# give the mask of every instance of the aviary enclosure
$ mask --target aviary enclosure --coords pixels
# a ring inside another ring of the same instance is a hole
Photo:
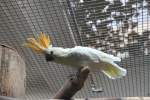
[[[18,54],[22,56],[25,62],[26,66],[26,83],[25,85],[26,89],[24,98],[31,99],[39,100],[51,98],[62,86],[71,74],[75,74],[77,71],[69,67],[51,62],[47,62],[44,56],[33,53],[30,49],[23,47],[22,44],[28,36],[36,37],[38,33],[43,32],[50,36],[52,40],[53,45],[60,47],[68,48],[76,46],[85,46],[97,49],[109,54],[112,54],[121,58],[122,62],[118,64],[127,70],[127,75],[122,78],[114,80],[109,79],[103,74],[99,71],[95,72],[87,78],[83,88],[75,94],[74,98],[91,98],[114,97],[146,97],[150,96],[150,15],[150,0],[0,0],[0,44],[6,44],[17,50]]]

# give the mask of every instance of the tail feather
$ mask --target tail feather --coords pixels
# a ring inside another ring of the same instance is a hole
[[[102,72],[106,75],[111,79],[121,78],[122,77],[126,75],[127,73],[126,69],[120,67],[116,64],[113,62],[110,64],[104,64],[107,65],[103,68]]]

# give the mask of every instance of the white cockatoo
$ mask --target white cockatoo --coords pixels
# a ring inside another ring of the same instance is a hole
[[[111,79],[121,78],[121,77],[125,76],[127,72],[126,69],[122,68],[115,63],[115,62],[119,62],[122,60],[118,57],[116,57],[112,55],[108,54],[105,53],[99,50],[93,49],[93,48],[78,46],[73,47],[75,48],[67,48],[57,47],[53,47],[50,39],[48,35],[47,37],[44,33],[41,32],[37,37],[37,39],[33,38],[28,38],[25,44],[24,44],[25,46],[30,48],[34,51],[38,53],[42,53],[45,54],[48,61],[54,61],[54,62],[62,64],[71,66],[72,67],[80,69],[81,68],[87,66],[91,69],[89,70],[99,70],[101,71],[107,76]]]

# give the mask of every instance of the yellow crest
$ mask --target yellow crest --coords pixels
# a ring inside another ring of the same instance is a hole
[[[24,46],[30,48],[37,53],[42,53],[44,49],[48,48],[51,44],[52,46],[49,36],[45,36],[47,35],[42,32],[37,36],[37,37],[37,39],[33,38],[27,38],[27,40],[25,44],[24,42]]]

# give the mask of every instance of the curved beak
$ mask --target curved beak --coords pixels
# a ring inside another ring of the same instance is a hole
[[[54,59],[54,57],[53,56],[49,54],[45,54],[46,60],[47,61],[53,61]]]

